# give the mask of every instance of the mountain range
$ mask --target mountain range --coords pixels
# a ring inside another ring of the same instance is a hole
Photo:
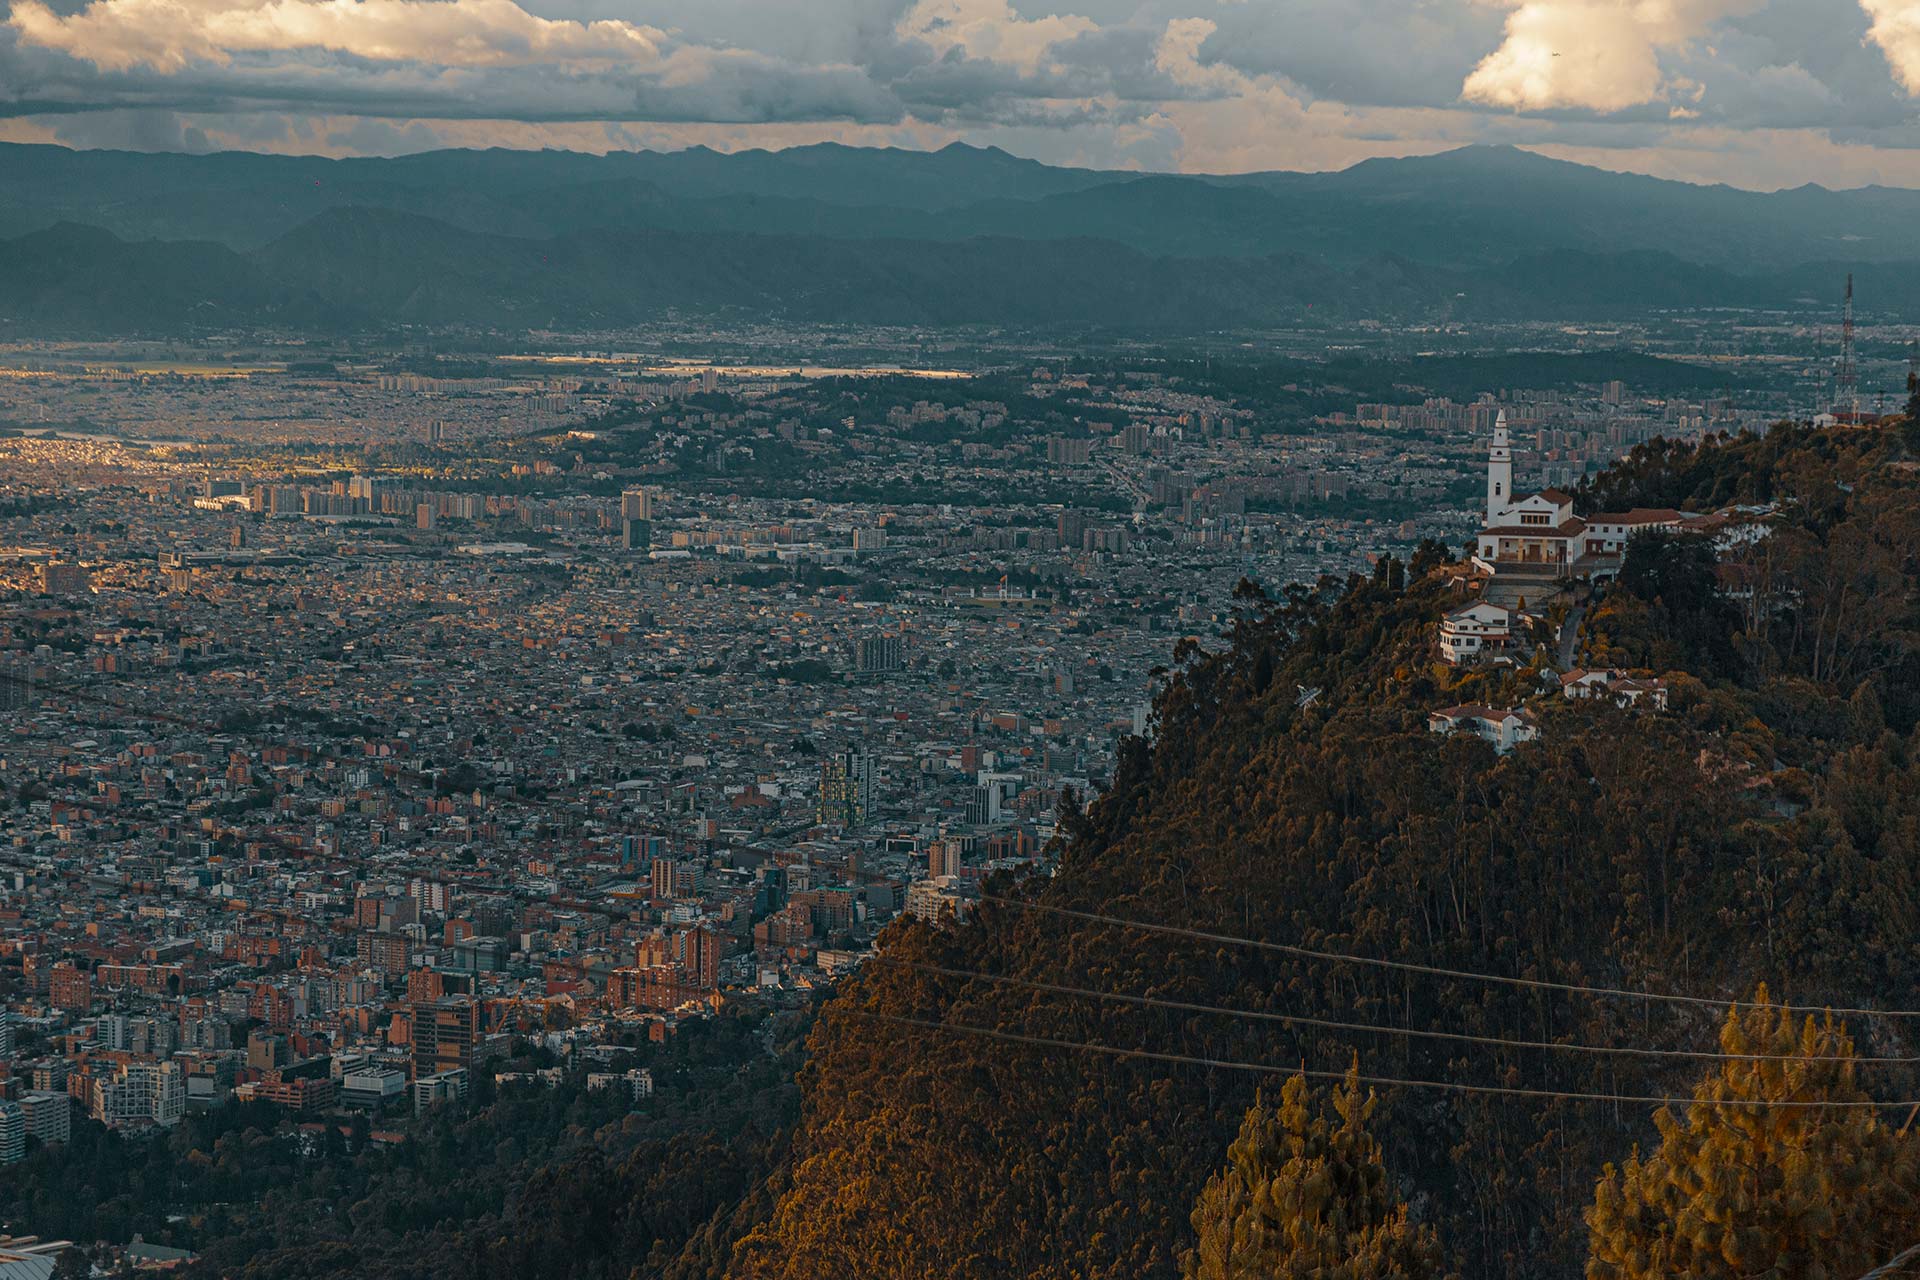
[[[492,327],[614,327],[685,315],[757,315],[820,322],[1093,327],[1178,332],[1362,317],[1543,318],[1714,306],[1832,306],[1845,271],[1860,270],[1862,306],[1904,313],[1920,279],[1920,191],[1876,188],[1759,193],[1607,172],[1508,148],[1469,148],[1430,157],[1368,161],[1336,173],[1169,175],[1059,168],[960,144],[933,153],[824,145],[783,151],[582,153],[446,150],[393,159],[131,153],[0,146],[0,318],[17,330],[147,332],[254,323],[315,330],[403,323]]]

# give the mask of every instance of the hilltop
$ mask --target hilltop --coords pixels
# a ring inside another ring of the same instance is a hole
[[[1584,509],[1760,507],[1771,511],[1768,535],[1720,557],[1684,536],[1632,543],[1619,584],[1591,606],[1581,657],[1663,677],[1673,696],[1665,711],[1562,697],[1545,650],[1519,665],[1454,672],[1433,660],[1438,618],[1458,600],[1438,546],[1368,577],[1267,596],[1249,583],[1225,643],[1183,643],[1155,706],[1153,743],[1135,740],[1108,792],[1073,822],[1053,878],[997,886],[964,926],[903,923],[816,1022],[803,1075],[803,1119],[788,1163],[769,1177],[775,1203],[733,1253],[732,1276],[1171,1276],[1194,1239],[1186,1217],[1264,1079],[1248,1071],[1033,1046],[1018,1037],[1337,1074],[1356,1061],[1368,1076],[1576,1094],[1686,1096],[1702,1070],[1696,1061],[1520,1048],[1526,1040],[1712,1052],[1718,1011],[1512,987],[1459,974],[1742,1000],[1760,984],[1798,1004],[1899,1007],[1920,977],[1920,613],[1920,485],[1897,433],[1781,427],[1768,435],[1643,449],[1580,496]],[[1656,1141],[1651,1106],[1385,1087],[1376,1126],[1398,1190],[1468,1276],[1578,1275],[1589,1253],[1585,1219],[1602,1167]],[[1530,707],[1540,737],[1502,756],[1484,741],[1429,732],[1428,713],[1457,702]],[[1862,1052],[1910,1056],[1911,1023],[1862,1016],[1848,1021]],[[1400,972],[1229,943],[1221,935],[1447,971]],[[1913,1097],[1911,1066],[1860,1072],[1872,1096]],[[1094,999],[1062,988],[1180,1001],[1184,1009]],[[1501,1043],[1406,1037],[1392,1029],[1424,1029]],[[1118,920],[1195,930],[1204,936],[1125,928]],[[1306,1027],[1289,1017],[1381,1028]]]

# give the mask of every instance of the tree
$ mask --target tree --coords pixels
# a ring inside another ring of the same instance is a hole
[[[1755,1105],[1788,1102],[1861,1103],[1869,1099],[1855,1084],[1852,1040],[1833,1019],[1796,1021],[1790,1011],[1771,1006],[1763,986],[1756,1005],[1730,1011],[1720,1035],[1724,1053],[1767,1057],[1726,1061],[1699,1085],[1683,1120],[1664,1107],[1655,1117],[1662,1141],[1644,1162],[1636,1151],[1623,1168],[1605,1167],[1588,1219],[1592,1238],[1587,1280],[1635,1280],[1682,1276],[1702,1280],[1754,1276],[1778,1280],[1828,1280],[1862,1274],[1913,1243],[1920,1226],[1920,1147],[1881,1122],[1873,1108],[1822,1108]]]
[[[1905,410],[1905,420],[1902,430],[1902,439],[1910,451],[1920,444],[1920,368],[1909,372],[1907,386],[1909,394]]]
[[[1186,1280],[1419,1280],[1444,1273],[1443,1255],[1432,1228],[1411,1223],[1406,1205],[1391,1195],[1379,1145],[1368,1128],[1376,1099],[1361,1094],[1356,1065],[1329,1099],[1331,1114],[1312,1114],[1305,1076],[1287,1079],[1277,1109],[1258,1099],[1247,1112],[1224,1169],[1208,1181],[1190,1217],[1199,1242],[1182,1260]]]

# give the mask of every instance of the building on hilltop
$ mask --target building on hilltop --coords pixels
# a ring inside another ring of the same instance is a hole
[[[1583,517],[1574,513],[1572,496],[1555,488],[1519,497],[1514,493],[1512,449],[1504,410],[1497,416],[1488,460],[1485,523],[1477,536],[1473,563],[1493,575],[1604,578],[1617,574],[1628,539],[1650,528],[1686,528],[1690,518],[1677,509],[1642,509]]]
[[[1650,677],[1638,678],[1618,669],[1585,670],[1575,669],[1560,677],[1560,685],[1563,695],[1572,699],[1610,698],[1618,705],[1625,707],[1639,706],[1642,702],[1660,711],[1667,708],[1669,687],[1664,679]]]
[[[1441,660],[1452,666],[1472,665],[1502,653],[1512,644],[1518,614],[1505,606],[1485,601],[1477,601],[1448,613],[1442,620],[1439,639]]]
[[[1445,735],[1465,733],[1480,737],[1493,745],[1496,753],[1504,755],[1520,744],[1534,740],[1538,735],[1538,723],[1534,713],[1526,709],[1498,709],[1480,705],[1462,705],[1438,710],[1430,714],[1428,724],[1429,732]]]

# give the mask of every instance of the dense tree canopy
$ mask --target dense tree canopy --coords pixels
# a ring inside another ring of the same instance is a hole
[[[1411,1223],[1406,1204],[1393,1195],[1378,1144],[1368,1129],[1376,1099],[1360,1089],[1357,1064],[1329,1100],[1330,1115],[1313,1113],[1304,1076],[1289,1077],[1274,1108],[1257,1097],[1229,1150],[1226,1167],[1209,1180],[1190,1217],[1197,1244],[1183,1259],[1183,1280],[1438,1280],[1445,1268],[1433,1227]]]
[[[1156,704],[1154,741],[1128,744],[1108,792],[1073,821],[1057,876],[1007,890],[963,926],[896,925],[875,962],[825,1006],[812,1033],[788,1191],[734,1252],[732,1275],[767,1280],[821,1276],[1172,1278],[1195,1239],[1188,1215],[1255,1097],[1246,1071],[1073,1051],[1017,1037],[1340,1073],[1360,1053],[1371,1075],[1468,1087],[1384,1090],[1376,1128],[1386,1161],[1467,1275],[1521,1279],[1575,1274],[1588,1262],[1587,1210],[1604,1165],[1659,1137],[1646,1110],[1551,1095],[1677,1096],[1692,1084],[1691,1064],[1644,1050],[1712,1050],[1715,1026],[1692,1007],[1635,1003],[1291,955],[1034,909],[1059,908],[1436,968],[1568,984],[1737,997],[1766,980],[1802,1004],[1880,1005],[1920,987],[1920,490],[1893,432],[1783,427],[1765,436],[1646,447],[1580,498],[1591,507],[1747,508],[1709,532],[1636,546],[1631,573],[1591,613],[1581,663],[1617,662],[1669,677],[1665,714],[1565,699],[1533,669],[1447,670],[1432,659],[1436,622],[1459,599],[1426,556],[1416,572],[1240,595],[1242,612],[1223,649],[1185,644]],[[1503,757],[1478,740],[1428,733],[1427,712],[1454,703],[1529,700],[1540,718],[1541,739]],[[1910,1051],[1907,1023],[1862,1017],[1849,1029],[1887,1051]],[[1865,1086],[1882,1098],[1920,1094],[1910,1069],[1882,1068]],[[1062,987],[1179,1002],[1182,1009],[1069,995]],[[1499,1044],[1405,1036],[1402,1028],[1493,1039]],[[1376,1029],[1342,1031],[1284,1021],[1309,1016]],[[1471,1088],[1513,1084],[1544,1096],[1482,1095]],[[1554,1050],[1554,1043],[1637,1049],[1633,1054]]]
[[[1728,1012],[1720,1044],[1729,1055],[1771,1055],[1768,1060],[1728,1061],[1698,1086],[1684,1117],[1658,1112],[1659,1146],[1643,1161],[1636,1152],[1622,1167],[1606,1166],[1589,1219],[1592,1243],[1587,1280],[1726,1280],[1763,1275],[1771,1280],[1852,1280],[1920,1240],[1920,1139],[1884,1124],[1874,1111],[1755,1106],[1759,1103],[1859,1104],[1870,1097],[1856,1084],[1853,1043],[1839,1026],[1768,1006],[1763,988],[1758,1005]]]

